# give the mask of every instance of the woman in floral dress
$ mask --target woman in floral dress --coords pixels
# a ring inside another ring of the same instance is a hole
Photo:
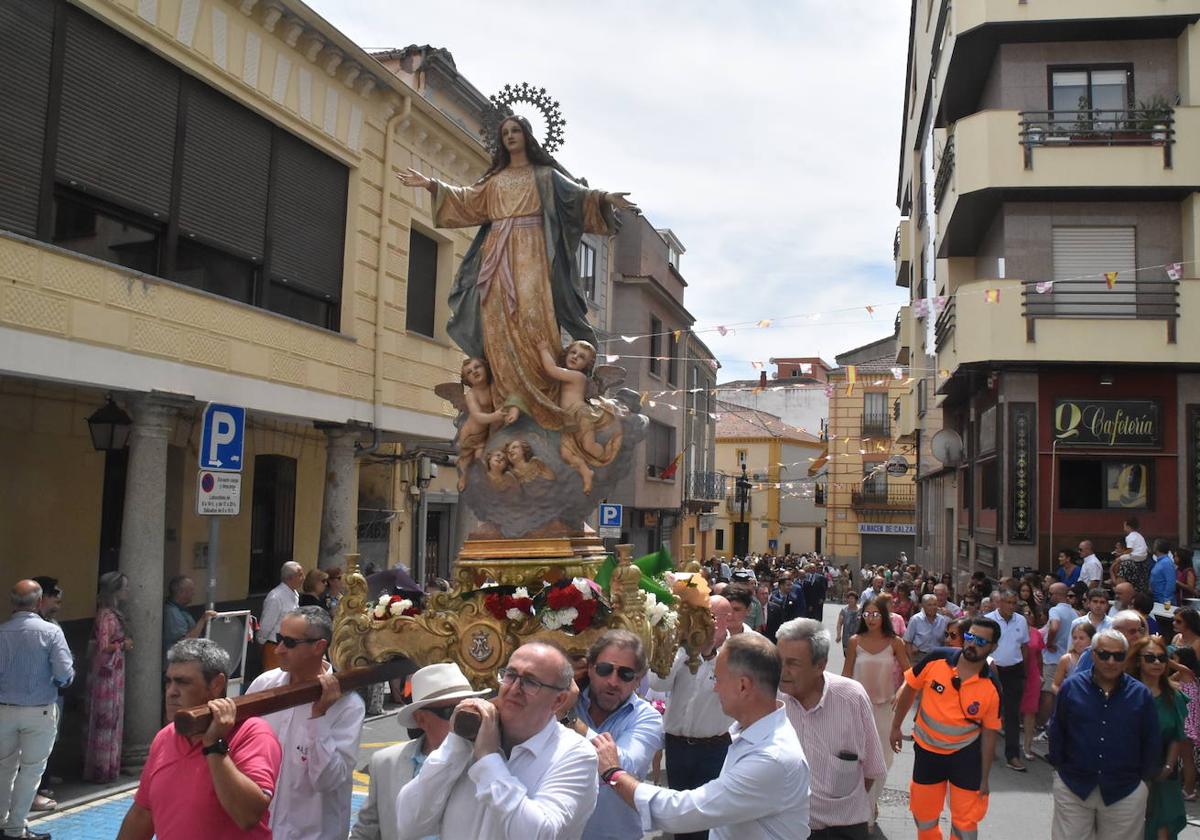
[[[83,774],[85,780],[93,782],[108,782],[116,779],[119,774],[123,732],[125,681],[125,653],[132,648],[132,640],[126,635],[124,617],[120,609],[128,592],[128,577],[118,572],[110,572],[100,576],[88,686],[88,721]]]

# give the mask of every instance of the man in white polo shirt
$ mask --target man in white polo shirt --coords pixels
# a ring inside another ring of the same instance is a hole
[[[1089,590],[1100,587],[1103,579],[1103,569],[1100,559],[1095,555],[1092,541],[1084,539],[1079,544],[1079,553],[1083,559],[1080,574],[1078,580],[1086,584]]]
[[[1021,722],[1020,705],[1025,685],[1025,657],[1030,636],[1027,623],[1023,615],[1016,611],[1018,596],[1013,590],[1005,589],[992,598],[999,608],[985,616],[999,623],[1001,630],[1000,640],[992,654],[992,660],[1000,680],[1005,743],[1006,764],[1010,769],[1025,773],[1026,768],[1021,758],[1021,745],[1020,732]]]

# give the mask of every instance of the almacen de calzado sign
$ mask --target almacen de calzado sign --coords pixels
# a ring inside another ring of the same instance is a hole
[[[1159,403],[1152,400],[1084,400],[1060,399],[1055,402],[1054,425],[1055,435],[1059,446],[1153,448],[1161,446],[1161,428]]]

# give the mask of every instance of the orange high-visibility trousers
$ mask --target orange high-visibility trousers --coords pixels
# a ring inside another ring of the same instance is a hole
[[[988,797],[977,790],[966,790],[945,781],[929,784],[920,784],[914,781],[910,786],[910,807],[918,832],[918,840],[943,840],[939,820],[946,798],[947,785],[949,789],[951,824],[951,839],[956,840],[975,840],[978,836],[978,824],[987,813]]]

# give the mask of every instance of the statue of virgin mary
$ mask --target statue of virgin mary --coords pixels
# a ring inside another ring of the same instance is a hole
[[[584,232],[606,235],[616,232],[616,209],[638,209],[621,194],[588,189],[570,177],[537,142],[526,119],[514,115],[501,121],[491,166],[475,185],[463,187],[443,183],[410,169],[399,176],[404,185],[427,189],[434,197],[434,224],[447,228],[479,226],[479,230],[461,263],[449,299],[452,313],[447,326],[449,334],[469,356],[486,358],[491,368],[498,405],[516,406],[548,431],[563,427],[563,412],[559,404],[559,383],[545,373],[539,353],[540,344],[560,345],[562,329],[574,339],[597,343],[595,333],[587,319],[587,305],[579,283],[577,253]]]

